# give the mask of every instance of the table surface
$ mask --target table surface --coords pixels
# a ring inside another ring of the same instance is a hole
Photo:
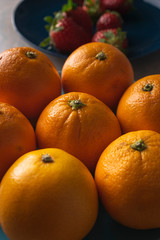
[[[22,38],[14,28],[12,20],[13,12],[17,5],[22,0],[0,0],[0,52],[2,52],[7,49],[14,47],[25,46],[31,46],[30,44],[23,39]],[[157,51],[152,53],[144,57],[134,60],[131,61],[135,74],[135,80],[137,80],[142,77],[152,74],[159,74],[160,72],[160,65],[159,61],[160,55],[160,50]],[[51,60],[59,72],[61,70],[65,60],[54,56],[48,55],[48,56]]]

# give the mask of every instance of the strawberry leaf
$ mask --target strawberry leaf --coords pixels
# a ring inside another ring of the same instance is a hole
[[[99,39],[100,42],[106,43],[106,39],[104,38]]]
[[[49,45],[50,45],[50,37],[45,38],[40,44],[40,47],[45,47]]]
[[[77,4],[72,1],[73,0],[68,0],[67,4],[64,4],[62,7],[62,12],[66,12],[72,10],[72,9],[76,9],[77,8]]]
[[[100,11],[99,0],[84,0],[84,6],[86,6],[88,14],[89,14],[91,18],[93,23],[95,24],[98,19],[100,15]]]
[[[54,15],[54,20],[52,24],[53,25],[55,26],[59,20],[62,20],[60,19],[64,18],[64,16],[63,12],[59,11],[60,12],[55,12]]]
[[[54,19],[53,17],[52,23],[49,24],[49,27],[46,26],[45,29],[47,27],[49,33],[50,30],[54,30],[55,29],[57,24],[60,20],[64,18],[64,14],[60,11],[59,12],[55,12],[54,15]]]
[[[108,38],[106,39],[110,39],[116,36],[114,34],[112,31],[108,31],[103,33],[104,37]]]
[[[50,29],[50,28],[54,21],[54,18],[50,16],[46,16],[45,18],[44,16],[44,21],[48,23],[49,24],[45,25],[45,28],[48,33]]]
[[[49,16],[45,16],[47,17],[44,17],[44,21],[49,22],[47,23],[52,24],[53,20],[53,17]]]
[[[50,29],[50,25],[45,25],[45,28],[48,33]]]

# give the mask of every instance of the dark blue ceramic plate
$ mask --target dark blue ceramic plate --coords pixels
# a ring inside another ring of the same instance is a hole
[[[128,32],[129,46],[129,51],[128,55],[129,59],[135,59],[146,55],[160,48],[160,9],[157,5],[160,5],[159,0],[135,0],[134,9],[131,14],[124,19],[124,25],[123,29]],[[47,53],[57,56],[65,58],[68,56],[63,54],[62,54],[53,49],[54,50],[50,50],[44,49],[39,47],[40,42],[47,37],[47,33],[44,27],[46,23],[44,22],[43,18],[46,16],[51,15],[55,12],[61,9],[61,6],[68,0],[25,0],[18,5],[14,12],[13,19],[13,23],[18,32],[28,41],[35,47]],[[156,7],[154,3],[152,2],[156,2],[157,3]],[[151,2],[151,4],[147,2]]]

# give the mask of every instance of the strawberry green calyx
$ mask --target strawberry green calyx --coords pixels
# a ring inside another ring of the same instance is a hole
[[[123,44],[125,40],[126,38],[127,40],[127,36],[126,32],[122,31],[121,28],[117,28],[116,32],[115,33],[111,30],[109,30],[103,33],[104,38],[102,38],[98,41],[110,44],[121,50],[122,52],[126,53],[127,49],[125,49],[123,48]]]
[[[25,53],[27,57],[31,59],[35,59],[37,56],[37,54],[35,52],[29,51]]]
[[[115,44],[117,43],[118,45],[122,43],[126,37],[126,32],[122,32],[121,28],[118,28],[117,31],[116,35],[110,30],[106,32],[104,32],[104,34],[105,38],[107,38],[109,43],[111,44]],[[107,39],[103,39],[105,40]]]
[[[78,100],[69,100],[68,103],[69,106],[72,107],[72,110],[76,110],[81,108],[87,105],[83,103],[82,103],[80,99]]]
[[[102,52],[100,52],[95,56],[96,58],[97,59],[101,61],[101,60],[105,60],[107,57],[105,53],[101,51]]]
[[[58,26],[58,22],[65,17],[65,14],[63,12],[59,11],[59,12],[54,13],[54,17],[52,23],[50,25],[49,31],[53,30],[56,31],[62,30],[60,26]]]
[[[84,0],[84,4],[82,4],[86,7],[87,11],[91,18],[93,22],[93,23],[97,23],[96,22],[100,15],[100,1],[98,0]]]
[[[66,12],[77,8],[78,5],[74,2],[72,0],[68,0],[68,2],[62,6],[62,12]]]
[[[140,139],[134,143],[130,145],[131,148],[140,152],[141,152],[147,148],[147,147],[143,140],[141,139]]]
[[[48,154],[42,154],[42,161],[45,163],[53,163],[54,161],[52,157]]]
[[[149,83],[148,83],[141,89],[144,91],[148,91],[148,92],[152,91],[153,87],[153,85]]]
[[[64,13],[60,11],[59,12],[55,12],[54,15],[54,17],[50,16],[46,16],[44,19],[45,22],[46,20],[47,24],[46,26],[45,24],[45,28],[48,33],[50,33],[51,30],[53,30],[57,32],[58,31],[64,30],[63,29],[63,27],[59,26],[57,26],[58,21],[64,18]],[[50,49],[52,45],[50,36],[49,36],[43,40],[40,44],[41,47],[45,47],[49,46]]]

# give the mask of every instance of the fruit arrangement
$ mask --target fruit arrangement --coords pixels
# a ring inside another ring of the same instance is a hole
[[[39,240],[74,240],[91,239],[90,234],[97,226],[97,220],[102,210],[118,223],[132,229],[149,229],[160,228],[160,116],[159,112],[160,106],[160,75],[157,74],[134,80],[134,71],[130,62],[125,54],[117,48],[104,42],[91,42],[82,45],[72,52],[65,62],[60,76],[53,64],[45,54],[33,48],[27,47],[12,48],[0,54],[0,147],[1,151],[0,168],[0,223],[3,230],[9,240],[26,240],[30,239]],[[98,234],[96,239],[101,240]],[[60,95],[63,89],[64,94]]]
[[[39,46],[44,47],[53,48],[60,52],[65,54],[69,54],[77,48],[82,45],[91,42],[104,42],[112,45],[116,47],[122,51],[127,55],[128,48],[128,44],[127,33],[123,29],[123,16],[127,14],[132,10],[133,4],[133,0],[118,0],[114,1],[102,0],[89,0],[79,1],[69,0],[58,12],[54,13],[54,16],[47,16],[43,19],[48,23],[45,27],[48,33],[48,37],[41,42]]]

